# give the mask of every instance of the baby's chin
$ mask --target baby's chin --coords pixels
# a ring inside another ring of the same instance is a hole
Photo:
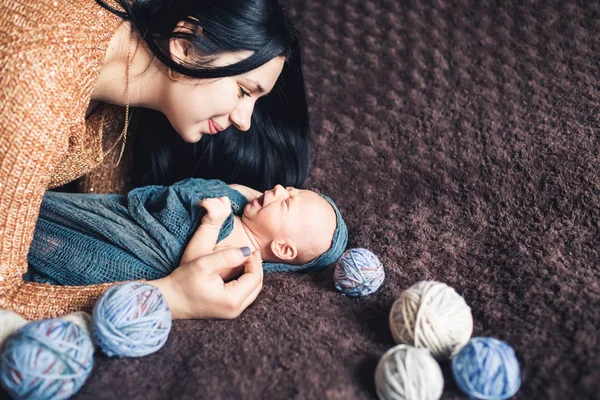
[[[252,218],[257,215],[260,210],[261,210],[263,205],[262,200],[263,202],[263,196],[261,196],[248,202],[246,206],[244,207],[243,214],[244,215],[248,218]]]
[[[250,210],[249,211],[249,207],[245,207],[241,216],[241,219],[245,221],[247,221],[252,220],[253,216]]]

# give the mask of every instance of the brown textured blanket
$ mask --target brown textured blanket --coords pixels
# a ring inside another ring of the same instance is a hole
[[[390,307],[401,291],[421,280],[439,280],[454,287],[472,308],[476,336],[492,336],[508,341],[515,349],[521,364],[523,384],[515,399],[593,399],[600,390],[600,1],[583,1],[394,0],[284,0],[302,35],[314,141],[314,160],[308,186],[332,195],[344,215],[350,230],[350,247],[367,247],[380,256],[386,268],[386,280],[379,292],[364,298],[341,297],[334,288],[331,269],[305,275],[269,274],[257,302],[235,321],[176,321],[165,348],[145,358],[117,360],[97,355],[95,369],[76,399],[375,399],[374,372],[379,357],[394,344],[387,322]],[[463,399],[446,365],[444,399]]]

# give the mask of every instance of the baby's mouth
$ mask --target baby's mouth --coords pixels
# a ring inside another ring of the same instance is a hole
[[[264,199],[264,195],[262,195],[254,199],[250,202],[252,205],[261,209],[263,208]]]

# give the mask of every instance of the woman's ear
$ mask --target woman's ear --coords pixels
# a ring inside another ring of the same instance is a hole
[[[275,240],[271,242],[271,250],[276,257],[285,262],[294,260],[298,254],[298,250],[296,246],[292,241],[280,239],[281,240]]]
[[[191,47],[190,41],[184,37],[175,37],[170,39],[169,48],[171,55],[171,59],[185,62],[188,60],[190,47]],[[196,35],[202,33],[202,27],[185,20],[179,22],[174,29],[174,33],[182,33],[188,35]]]

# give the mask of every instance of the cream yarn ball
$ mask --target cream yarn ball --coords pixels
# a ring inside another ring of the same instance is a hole
[[[13,311],[5,310],[0,310],[0,345],[12,334],[30,322]],[[82,311],[78,311],[62,316],[61,319],[72,322],[84,329],[90,337],[92,319],[90,314]]]
[[[473,329],[473,320],[470,308],[462,297],[454,289],[443,283],[432,281],[422,281],[405,290],[393,305],[389,317],[389,321],[392,334],[396,343],[405,343],[416,347],[429,349],[434,357],[440,360],[453,357],[470,339]]]
[[[440,367],[427,349],[418,349],[414,347],[405,345],[397,345],[385,353],[380,360],[376,368],[375,379],[377,395],[382,400],[436,400],[440,398],[443,390],[444,382]]]
[[[27,320],[18,314],[12,311],[6,310],[0,310],[0,345],[12,334],[27,324],[28,322]]]
[[[4,310],[0,310],[0,346],[11,335],[29,323],[26,319],[22,317],[14,311]],[[78,311],[63,316],[60,318],[66,321],[70,321],[74,323],[85,330],[89,337],[90,335],[92,324],[92,317],[90,314],[83,311]]]

